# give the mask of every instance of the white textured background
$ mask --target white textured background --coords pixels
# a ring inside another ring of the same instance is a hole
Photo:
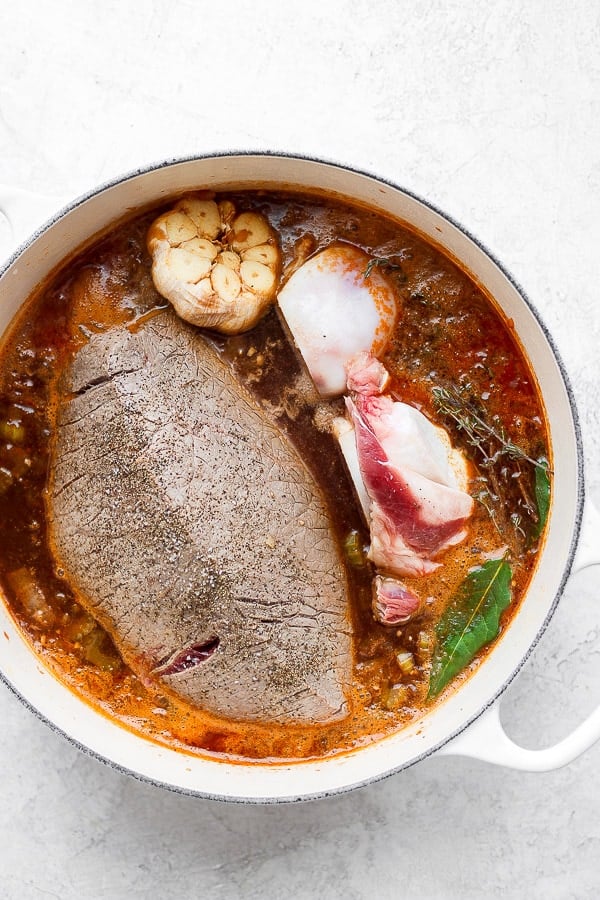
[[[233,148],[281,149],[318,155],[369,169],[430,199],[475,232],[518,278],[553,332],[572,379],[581,415],[590,492],[600,504],[599,344],[600,340],[600,8],[595,0],[509,2],[380,0],[279,2],[56,0],[51,2],[2,3],[0,38],[0,182],[68,199],[131,168],[167,157]],[[230,806],[180,797],[133,781],[83,756],[37,721],[4,687],[0,692],[0,898],[262,898],[513,898],[597,898],[600,894],[600,744],[565,770],[545,775],[520,774],[461,759],[431,759],[391,779],[344,797],[302,805],[264,808]],[[503,701],[503,718],[511,735],[528,746],[543,746],[566,734],[600,699],[598,567],[573,580],[537,652]]]

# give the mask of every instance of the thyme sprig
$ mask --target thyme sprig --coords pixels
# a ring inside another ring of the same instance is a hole
[[[526,461],[537,468],[548,470],[548,462],[542,459],[536,460],[527,455],[524,450],[514,443],[506,434],[501,426],[493,427],[482,415],[476,406],[466,398],[458,387],[434,387],[432,391],[435,408],[438,413],[451,419],[473,447],[477,449],[483,458],[482,463],[487,466],[494,465],[502,455],[514,460]]]
[[[499,523],[494,507],[494,498],[489,489],[483,487],[473,495],[475,500],[481,504],[487,512],[498,534],[502,536],[502,529]]]
[[[402,265],[395,263],[388,257],[372,257],[367,264],[363,273],[363,277],[366,279],[370,276],[374,268],[381,268],[388,272],[396,272],[403,274]]]

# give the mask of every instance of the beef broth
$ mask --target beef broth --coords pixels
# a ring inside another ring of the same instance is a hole
[[[542,531],[524,522],[535,491],[534,476],[528,471],[511,480],[510,459],[485,467],[457,421],[444,416],[433,388],[459,386],[470,403],[485,411],[501,436],[511,440],[530,458],[550,457],[543,407],[533,377],[509,325],[472,279],[439,251],[403,226],[369,210],[316,196],[247,191],[231,197],[239,209],[259,210],[279,234],[284,269],[304,246],[315,252],[334,241],[348,241],[372,254],[395,287],[401,307],[399,325],[385,355],[393,395],[423,410],[433,421],[445,426],[473,461],[472,495],[479,499],[466,542],[445,552],[441,567],[428,576],[405,580],[425,598],[424,613],[404,626],[390,627],[375,622],[371,608],[372,567],[365,555],[370,536],[329,424],[343,409],[343,401],[319,399],[273,309],[248,333],[230,337],[208,335],[217,354],[268,419],[296,448],[322,496],[330,520],[331,538],[341,559],[340,597],[347,586],[354,650],[344,649],[346,665],[354,661],[345,693],[346,717],[328,722],[242,721],[243,715],[226,716],[218,708],[192,704],[162,681],[131,670],[115,646],[106,614],[92,615],[91,587],[72,577],[68,553],[57,554],[50,539],[54,523],[47,518],[51,459],[56,447],[57,419],[67,397],[64,378],[79,353],[98,337],[116,333],[135,335],[163,315],[165,304],[153,287],[144,237],[158,209],[120,225],[86,252],[71,261],[27,303],[3,344],[0,366],[0,577],[13,616],[48,666],[79,695],[121,723],[153,739],[185,750],[249,760],[310,758],[348,750],[387,735],[423,715],[429,707],[428,688],[436,624],[473,565],[506,544],[512,549],[512,600],[500,625],[505,629],[533,572]],[[446,690],[453,690],[485,658],[485,648]]]

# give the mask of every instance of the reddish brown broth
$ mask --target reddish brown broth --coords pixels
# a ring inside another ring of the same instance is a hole
[[[345,720],[328,725],[300,726],[232,722],[190,707],[159,685],[149,689],[121,662],[111,640],[85,611],[85,599],[76,597],[62,571],[57,570],[47,539],[44,500],[56,378],[83,339],[78,324],[92,332],[113,325],[129,327],[164,302],[153,288],[144,237],[156,209],[120,226],[68,264],[25,305],[3,346],[0,360],[0,576],[13,617],[50,668],[81,697],[128,727],[158,741],[187,750],[244,759],[294,759],[316,757],[351,749],[387,734],[422,716],[427,707],[429,655],[419,651],[458,584],[484,552],[496,550],[503,542],[485,508],[477,504],[466,543],[444,555],[444,565],[433,575],[413,581],[417,591],[429,599],[424,617],[402,628],[387,628],[374,622],[370,609],[372,573],[368,563],[348,565],[355,636],[355,680],[349,696],[350,714]],[[473,394],[484,398],[490,416],[498,416],[508,436],[533,457],[549,453],[543,410],[533,377],[510,328],[476,284],[448,258],[412,232],[372,211],[306,195],[247,192],[231,197],[239,208],[262,210],[280,234],[285,266],[293,257],[295,242],[310,233],[318,250],[334,240],[348,241],[401,267],[389,271],[404,306],[399,327],[384,361],[393,375],[392,391],[436,420],[431,391],[433,385],[469,381]],[[219,351],[302,453],[327,499],[336,536],[342,548],[353,534],[355,547],[365,546],[369,539],[333,437],[316,427],[314,402],[296,388],[301,368],[273,310],[249,333],[230,338],[214,337]],[[513,601],[501,623],[505,627],[526,587],[536,561],[537,543],[514,554]],[[103,307],[88,305],[80,284],[92,277],[106,299]],[[399,651],[414,652],[416,668],[403,675],[396,658]],[[407,698],[395,709],[389,687],[405,683]],[[485,650],[448,690],[460,683],[485,655]]]

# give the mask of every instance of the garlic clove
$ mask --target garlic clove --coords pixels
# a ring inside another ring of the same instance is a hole
[[[206,301],[212,296],[214,292],[210,277],[207,273],[207,277],[202,278],[201,280],[190,288],[190,293],[199,300]]]
[[[252,291],[258,294],[268,294],[273,290],[275,283],[275,276],[272,270],[262,263],[250,260],[246,260],[241,263],[240,270],[240,275],[245,285],[249,287]]]
[[[192,252],[201,257],[208,259],[212,261],[216,258],[219,249],[210,241],[206,239],[197,237],[182,244],[181,248]]]
[[[183,248],[172,248],[167,252],[166,263],[172,276],[184,282],[195,284],[210,272],[211,264],[210,260],[200,256]]]
[[[271,234],[269,225],[264,216],[253,212],[245,212],[237,216],[232,225],[233,231],[233,238],[231,242],[232,248],[237,251],[242,251],[267,242]]]
[[[234,271],[239,272],[240,268],[240,259],[237,253],[230,251],[224,251],[219,254],[218,262],[226,266]]]
[[[184,212],[174,211],[166,216],[164,222],[167,238],[171,246],[176,246],[197,236],[197,229],[193,221]]]
[[[212,270],[211,277],[211,282],[214,289],[222,298],[228,301],[232,301],[236,299],[240,293],[241,287],[240,279],[236,272],[227,266],[221,263],[217,263]]]
[[[221,222],[221,226],[226,233],[230,230],[232,222],[235,216],[235,206],[230,200],[223,200],[218,202],[218,206]]]
[[[244,250],[241,254],[242,260],[247,260],[259,262],[266,266],[275,267],[279,258],[279,254],[277,249],[274,245],[265,243]]]
[[[206,239],[213,240],[217,237],[221,229],[221,219],[218,207],[215,201],[209,200],[200,200],[196,198],[185,198],[178,202],[177,208],[183,211],[193,222],[197,229],[199,236]]]

